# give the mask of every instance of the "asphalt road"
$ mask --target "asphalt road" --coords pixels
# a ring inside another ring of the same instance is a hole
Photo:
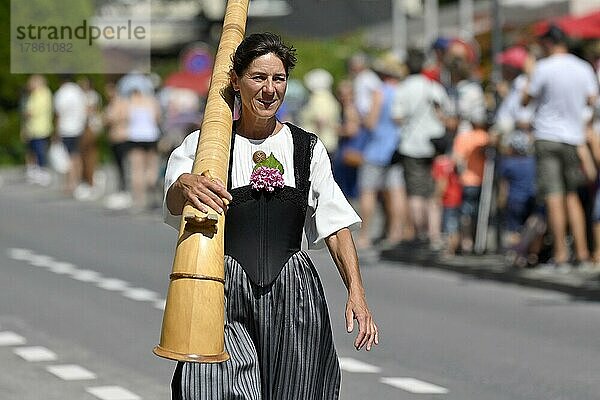
[[[83,203],[63,198],[55,190],[29,186],[17,180],[5,179],[0,194],[0,399],[125,400],[170,398],[169,385],[174,363],[156,357],[150,352],[159,339],[162,315],[161,305],[166,293],[176,233],[152,214],[134,215],[110,213],[93,203]],[[381,328],[381,344],[370,352],[356,352],[352,347],[353,336],[345,333],[343,317],[345,290],[326,251],[311,252],[321,274],[329,303],[335,339],[343,370],[341,399],[413,400],[420,399],[471,400],[595,400],[600,398],[600,303],[578,302],[562,294],[467,278],[458,274],[390,263],[370,262],[362,267],[368,299]]]

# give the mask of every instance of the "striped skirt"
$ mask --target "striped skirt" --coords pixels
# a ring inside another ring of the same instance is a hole
[[[264,288],[254,285],[247,277],[239,263],[233,258],[225,256],[226,279],[225,288],[226,308],[225,347],[231,357],[227,362],[213,364],[203,363],[178,363],[172,382],[173,400],[326,400],[339,399],[340,371],[332,335],[327,307],[322,286],[313,263],[305,252],[298,252],[291,257],[273,284]]]

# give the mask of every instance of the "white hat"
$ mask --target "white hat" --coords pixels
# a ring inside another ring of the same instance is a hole
[[[324,90],[331,89],[333,82],[333,76],[327,71],[321,68],[317,68],[312,70],[305,74],[304,78],[304,82],[307,88],[311,91]]]

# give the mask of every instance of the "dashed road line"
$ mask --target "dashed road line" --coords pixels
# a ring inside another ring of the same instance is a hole
[[[89,393],[101,400],[141,400],[141,397],[121,387],[117,386],[101,386],[99,387],[91,387],[84,389]]]
[[[5,332],[0,332],[0,346],[13,346],[22,345],[26,343],[26,339],[23,337],[14,332],[10,331],[3,331]]]
[[[91,283],[98,283],[102,277],[101,274],[95,271],[91,270],[77,270],[70,274],[71,278],[82,282]]]
[[[26,261],[33,265],[41,267],[47,267],[49,271],[53,272],[57,274],[68,275],[73,279],[81,282],[94,284],[98,287],[105,290],[117,292],[121,292],[121,295],[132,300],[144,302],[152,302],[155,308],[161,310],[165,310],[165,300],[160,298],[159,294],[153,291],[143,288],[132,288],[128,282],[118,279],[105,277],[97,271],[86,269],[80,269],[71,263],[58,261],[49,256],[36,254],[31,249],[17,248],[12,248],[7,250],[8,256],[15,260]]]
[[[449,390],[443,387],[430,383],[418,380],[413,378],[401,377],[384,377],[380,379],[380,382],[401,389],[410,393],[417,394],[445,394],[449,393]]]
[[[44,347],[40,346],[32,346],[28,347],[23,347],[15,348],[13,352],[20,357],[29,362],[40,362],[55,361],[57,358],[57,354]]]
[[[65,365],[54,365],[46,367],[46,370],[59,378],[67,381],[80,380],[89,380],[96,379],[96,374],[78,365],[70,364]]]
[[[123,291],[129,288],[129,283],[125,281],[119,279],[109,278],[105,278],[99,280],[96,285],[98,287],[106,290],[113,291]]]
[[[72,381],[95,380],[97,375],[83,367],[75,364],[66,364],[62,365],[50,365],[45,368],[48,372],[65,381]],[[126,389],[119,386],[99,386],[95,387],[89,387],[84,390],[101,400],[142,400],[142,397]],[[14,348],[12,352],[29,363],[55,361],[59,358],[56,353],[42,346],[26,346]],[[0,332],[0,346],[10,346],[22,344],[26,342],[25,338],[11,331]]]
[[[146,301],[153,302],[157,300],[159,296],[158,293],[142,288],[133,288],[131,289],[127,289],[123,292],[123,296],[137,301]]]
[[[76,272],[77,270],[76,266],[70,263],[66,262],[55,262],[51,267],[50,265],[49,270],[57,274],[72,274]]]
[[[55,262],[53,258],[48,256],[42,255],[34,255],[29,258],[28,262],[32,265],[38,267],[42,267],[46,268],[51,267],[54,263]]]
[[[339,357],[340,368],[348,372],[359,373],[377,373],[381,372],[381,368],[373,365],[371,365],[355,359],[347,357]]]
[[[28,261],[34,253],[32,251],[28,249],[17,248],[13,248],[8,250],[8,256],[13,259],[19,261]]]

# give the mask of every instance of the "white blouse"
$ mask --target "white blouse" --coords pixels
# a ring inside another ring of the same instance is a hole
[[[361,220],[350,204],[333,178],[330,161],[326,150],[321,141],[317,140],[313,153],[310,168],[310,186],[304,231],[307,238],[309,249],[315,249],[323,247],[323,239],[343,228],[347,227],[353,231],[360,227]],[[252,156],[256,150],[262,150],[268,157],[271,153],[280,161],[284,168],[284,181],[286,186],[295,187],[292,135],[289,126],[285,125],[277,133],[265,139],[253,140],[237,135],[235,139],[231,176],[231,184],[232,188],[248,185],[251,173],[255,164],[252,160]],[[165,193],[181,174],[191,172],[199,135],[198,129],[187,136],[179,147],[174,150],[169,158],[165,178]],[[181,216],[172,216],[164,202],[163,207],[164,222],[178,230]]]

